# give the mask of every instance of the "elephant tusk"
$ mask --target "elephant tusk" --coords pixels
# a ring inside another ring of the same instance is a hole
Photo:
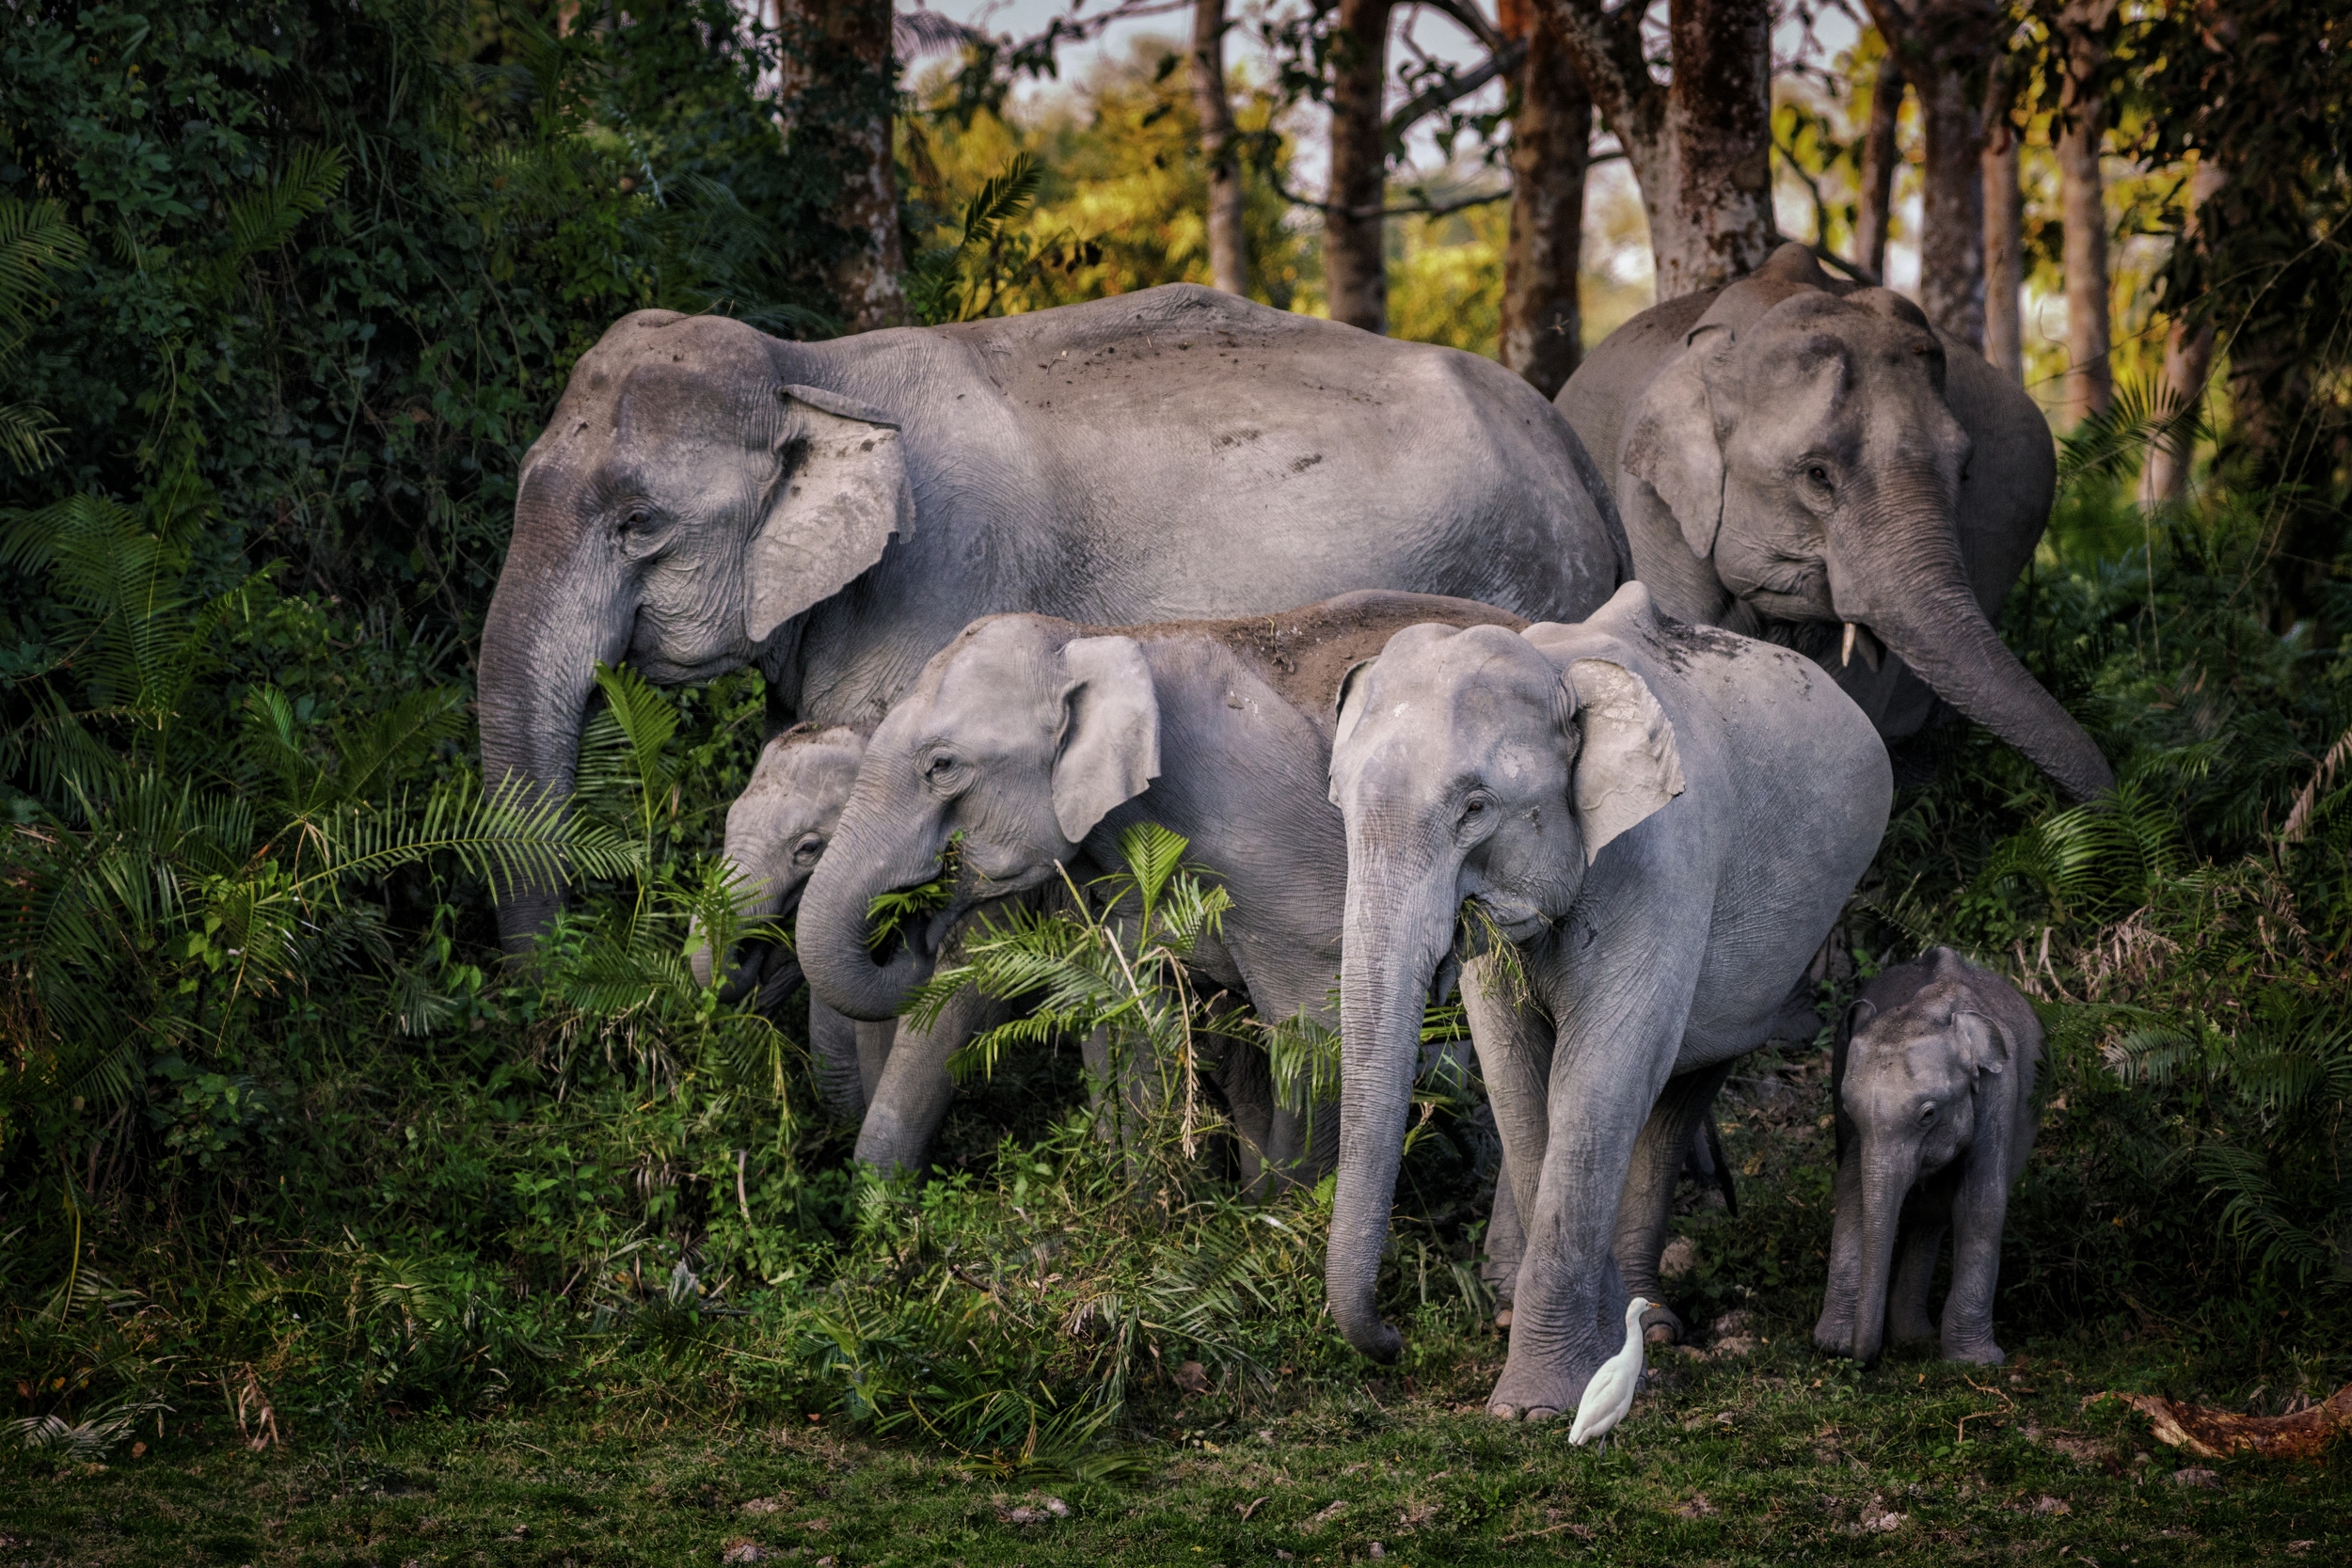
[[[1841,655],[1841,668],[1850,667],[1855,647],[1857,636],[1857,627],[1855,623],[1849,621],[1844,623]]]

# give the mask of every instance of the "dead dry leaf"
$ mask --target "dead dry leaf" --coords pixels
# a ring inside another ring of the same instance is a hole
[[[2118,1399],[2148,1417],[2157,1439],[2198,1457],[2215,1459],[2248,1450],[2266,1457],[2315,1460],[2334,1438],[2352,1428],[2352,1384],[2347,1384],[2325,1402],[2286,1416],[2260,1418],[2173,1401],[2161,1395],[2111,1393],[2093,1397]]]

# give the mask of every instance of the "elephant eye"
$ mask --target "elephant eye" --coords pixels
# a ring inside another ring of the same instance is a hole
[[[643,533],[653,526],[653,515],[648,507],[640,504],[631,506],[624,515],[622,521],[622,532],[627,533]]]
[[[1817,463],[1808,467],[1804,476],[1816,486],[1826,489],[1831,487],[1831,476],[1825,466]]]
[[[1929,1102],[1922,1105],[1918,1118],[1922,1126],[1932,1123],[1936,1117],[1938,1108],[1933,1102]]]
[[[812,833],[803,836],[795,847],[793,853],[796,863],[804,865],[813,864],[821,854],[827,841],[819,835]]]
[[[1482,827],[1488,819],[1491,802],[1484,794],[1472,794],[1463,803],[1457,820],[1457,831],[1466,832]]]

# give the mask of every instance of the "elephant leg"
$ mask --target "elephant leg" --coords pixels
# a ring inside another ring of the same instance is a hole
[[[886,1063],[898,1033],[897,1021],[880,1022],[856,1022],[856,1052],[859,1076],[863,1085],[865,1102],[870,1105],[878,1092]]]
[[[1953,1257],[1951,1282],[1942,1316],[1941,1338],[1943,1354],[1948,1359],[1986,1365],[2000,1365],[2007,1357],[1994,1337],[1993,1312],[2008,1191],[2008,1173],[2001,1151],[1977,1148],[1965,1156],[1969,1168],[1960,1184],[1952,1210]]]
[[[808,1037],[819,1100],[830,1120],[853,1125],[861,1122],[870,1099],[870,1086],[862,1080],[859,1025],[818,1000],[812,992],[809,1001]]]
[[[855,1158],[862,1164],[882,1170],[920,1170],[929,1158],[931,1142],[952,1101],[954,1086],[946,1069],[947,1059],[975,1035],[1003,1021],[1009,1009],[968,986],[944,1006],[928,1031],[901,1019],[859,1136]]]
[[[1922,1180],[1907,1197],[1899,1225],[1899,1255],[1889,1291],[1886,1329],[1889,1343],[1915,1342],[1935,1338],[1936,1330],[1928,1307],[1932,1279],[1951,1216],[1962,1168],[1957,1163]]]
[[[1460,980],[1461,996],[1503,1152],[1498,1174],[1498,1204],[1502,1182],[1510,1182],[1515,1223],[1534,1212],[1548,1143],[1548,1098],[1554,1053],[1555,1030],[1533,1006],[1513,1001],[1510,981],[1499,972],[1500,958],[1482,957],[1465,964]]]
[[[1276,1106],[1270,1071],[1264,1053],[1238,1040],[1228,1040],[1216,1078],[1233,1123],[1240,1180],[1246,1194],[1253,1200],[1263,1196],[1268,1145]]]
[[[1612,1249],[1627,1289],[1655,1304],[1643,1316],[1646,1339],[1654,1343],[1677,1343],[1685,1328],[1679,1317],[1663,1305],[1659,1268],[1676,1189],[1694,1137],[1735,1062],[1728,1060],[1671,1078],[1652,1109],[1637,1139],[1618,1208]]]
[[[1863,1263],[1862,1209],[1864,1200],[1860,1150],[1849,1148],[1836,1169],[1832,1241],[1823,1308],[1814,1330],[1814,1341],[1820,1349],[1842,1355],[1852,1354],[1853,1323],[1861,1291]]]
[[[1498,1322],[1510,1309],[1515,1296],[1517,1278],[1524,1254],[1526,1241],[1506,1157],[1498,1171],[1496,1189],[1486,1238],[1486,1248],[1479,1266],[1480,1276],[1493,1291],[1498,1307]]]
[[[1547,1418],[1575,1410],[1594,1372],[1622,1348],[1623,1281],[1613,1248],[1615,1219],[1637,1140],[1667,1076],[1683,1026],[1680,1016],[1644,1028],[1635,1021],[1621,1022],[1615,1038],[1582,1029],[1575,1017],[1563,1021],[1546,1108],[1547,1133],[1534,1205],[1525,1206],[1526,1178],[1517,1177],[1529,1243],[1519,1273],[1509,1353],[1488,1407],[1500,1418]],[[1520,1148],[1506,1143],[1506,1159],[1519,1161]],[[1608,1004],[1595,997],[1587,1005],[1597,1014]]]

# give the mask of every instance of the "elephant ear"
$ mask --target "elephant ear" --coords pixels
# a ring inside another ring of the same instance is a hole
[[[1062,693],[1062,730],[1052,775],[1052,798],[1057,824],[1069,842],[1080,843],[1111,809],[1143,792],[1159,773],[1159,707],[1151,670],[1139,646],[1131,637],[1106,636],[1073,640],[1062,652],[1069,681]]]
[[[755,646],[786,622],[838,591],[880,560],[890,538],[907,533],[914,520],[914,501],[899,427],[881,411],[820,388],[790,385],[778,390],[787,412],[778,447],[780,473],[746,552],[745,633]]]
[[[1960,1062],[1975,1074],[1990,1073],[1997,1076],[2004,1072],[2011,1048],[2008,1031],[1987,1014],[1964,1010],[1954,1013],[1953,1027],[1957,1041],[1956,1053]]]
[[[1365,678],[1378,658],[1375,657],[1359,660],[1348,668],[1342,677],[1335,699],[1333,752],[1351,736],[1361,719],[1364,705]]]
[[[1645,483],[1672,513],[1690,549],[1702,561],[1711,556],[1724,512],[1724,469],[1712,410],[1708,373],[1737,340],[1728,326],[1703,322],[1687,335],[1685,348],[1648,384],[1633,406],[1618,453],[1621,470]]]
[[[1589,865],[1605,845],[1659,811],[1685,789],[1673,726],[1642,676],[1619,663],[1588,657],[1570,662],[1562,681],[1573,705],[1571,721],[1581,737],[1572,781],[1573,806],[1581,826]]]

